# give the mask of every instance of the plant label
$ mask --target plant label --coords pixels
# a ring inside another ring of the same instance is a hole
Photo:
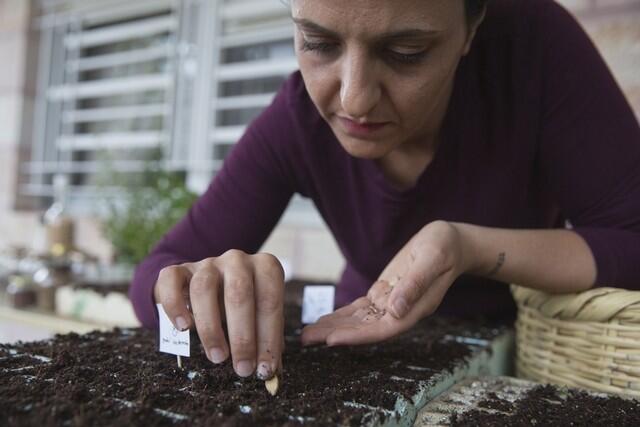
[[[334,308],[335,286],[305,286],[303,292],[302,319],[302,324],[307,324],[314,323],[322,316],[333,312]]]
[[[168,316],[164,310],[161,304],[157,304],[157,307],[159,315],[160,336],[159,343],[159,351],[176,355],[190,357],[190,341],[189,330],[185,331],[180,331],[174,327]]]

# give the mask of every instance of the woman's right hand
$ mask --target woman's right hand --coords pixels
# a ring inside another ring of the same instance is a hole
[[[186,330],[195,326],[207,356],[214,363],[222,363],[231,355],[234,369],[239,376],[247,377],[255,372],[262,381],[270,378],[281,369],[281,356],[284,344],[284,317],[283,310],[284,288],[284,275],[282,267],[275,256],[264,253],[250,255],[238,250],[230,250],[220,256],[208,258],[201,261],[166,267],[161,270],[154,288],[155,302],[161,304],[177,329]],[[223,326],[225,319],[229,342],[225,337]]]

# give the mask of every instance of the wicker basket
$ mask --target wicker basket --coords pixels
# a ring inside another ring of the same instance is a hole
[[[640,292],[611,288],[598,288],[577,294],[563,295],[551,295],[518,286],[512,286],[512,292],[518,305],[516,370],[519,377],[536,381],[640,397]]]

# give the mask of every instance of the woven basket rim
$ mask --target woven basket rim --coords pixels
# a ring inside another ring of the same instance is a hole
[[[549,318],[582,322],[609,322],[621,320],[631,324],[640,323],[640,291],[633,291],[611,287],[594,288],[580,293],[560,294],[551,294],[517,285],[511,285],[512,294],[518,306],[536,310],[542,317]]]

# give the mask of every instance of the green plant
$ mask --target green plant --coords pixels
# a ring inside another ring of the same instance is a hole
[[[129,176],[126,185],[119,185],[125,192],[120,196],[109,199],[108,208],[109,215],[103,220],[103,228],[105,236],[109,239],[115,250],[115,260],[122,263],[137,264],[144,258],[161,238],[177,221],[183,217],[196,199],[197,195],[187,189],[183,174],[156,169],[148,168],[139,180],[132,182]],[[116,183],[124,177],[112,176],[111,184]]]

